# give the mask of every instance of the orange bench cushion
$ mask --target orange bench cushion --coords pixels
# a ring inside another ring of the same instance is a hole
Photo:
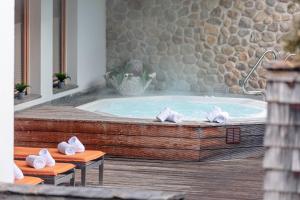
[[[43,182],[43,180],[37,177],[25,176],[24,177],[24,178],[19,180],[15,180],[15,182],[14,183],[18,185],[37,185]]]
[[[42,169],[36,169],[31,167],[26,164],[26,161],[15,160],[16,165],[22,170],[23,174],[27,175],[46,176],[57,176],[57,175],[68,171],[76,167],[75,166],[75,165],[67,163],[56,163],[55,166],[51,167],[46,167]]]
[[[74,155],[66,155],[61,153],[55,148],[48,148],[49,151],[52,156],[56,161],[61,162],[78,162],[85,163],[96,159],[101,157],[105,155],[105,153],[101,151],[89,150],[84,151],[86,152],[81,153],[77,153]],[[25,159],[27,155],[35,154],[36,156],[41,149],[42,148],[24,147],[15,147],[14,150],[14,157],[17,159]]]

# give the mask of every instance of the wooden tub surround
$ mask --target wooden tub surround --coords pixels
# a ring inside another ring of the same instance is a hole
[[[146,120],[127,119],[106,117],[71,107],[47,106],[43,106],[27,110],[15,114],[15,145],[19,146],[38,147],[56,147],[59,142],[64,141],[75,135],[85,144],[87,149],[105,151],[108,156],[115,157],[169,160],[202,161],[240,158],[259,157],[263,155],[263,136],[265,128],[264,122],[260,121],[235,122],[225,125],[211,123],[187,122],[180,124],[163,123]]]

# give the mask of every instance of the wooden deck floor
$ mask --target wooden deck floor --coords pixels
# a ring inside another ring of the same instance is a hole
[[[186,199],[193,200],[251,200],[263,198],[262,185],[263,173],[261,159],[234,160],[228,161],[204,162],[179,162],[132,160],[111,159],[105,161],[104,186],[111,186],[121,188],[134,188],[156,190],[186,192]],[[88,186],[93,187],[97,185],[97,171],[95,170],[88,174]],[[79,182],[79,175],[77,175],[78,180]]]

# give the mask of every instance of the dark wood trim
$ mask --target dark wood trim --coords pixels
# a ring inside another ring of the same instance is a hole
[[[24,57],[23,74],[22,81],[26,84],[30,83],[29,82],[29,57],[30,53],[29,40],[30,42],[29,33],[29,0],[24,0],[24,35],[23,33],[24,40],[24,50],[23,48],[24,53]]]
[[[66,0],[61,0],[61,47],[60,45],[61,51],[61,62],[60,71],[66,73],[67,70],[66,65]]]

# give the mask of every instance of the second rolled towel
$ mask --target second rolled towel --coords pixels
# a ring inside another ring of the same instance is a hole
[[[214,122],[224,124],[226,123],[229,117],[229,114],[226,112],[222,111],[222,109],[218,107],[214,107],[212,111],[208,112],[206,118],[207,118],[209,122]]]
[[[53,167],[51,166],[55,166],[55,161],[47,149],[43,148],[45,149],[41,149],[39,152],[39,156],[41,156],[45,158],[46,162],[46,166]]]
[[[75,136],[71,137],[68,141],[68,143],[74,147],[76,153],[80,153],[85,151],[85,147],[84,146],[79,139]]]
[[[36,169],[41,169],[45,167],[46,165],[46,161],[44,157],[35,155],[30,155],[26,157],[26,163],[27,165],[32,167]]]
[[[76,151],[73,145],[69,144],[66,142],[62,142],[58,144],[57,148],[60,153],[67,155],[73,155],[77,152]]]
[[[167,119],[166,120],[170,122],[179,123],[183,121],[183,115],[180,114],[176,112],[171,110]]]
[[[171,109],[167,107],[161,111],[156,117],[156,119],[160,121],[161,122],[162,122],[166,121],[170,114],[171,110]]]
[[[160,121],[161,122],[167,121],[177,123],[179,123],[183,121],[183,115],[180,114],[174,111],[167,107],[161,111],[156,117],[156,119]]]

